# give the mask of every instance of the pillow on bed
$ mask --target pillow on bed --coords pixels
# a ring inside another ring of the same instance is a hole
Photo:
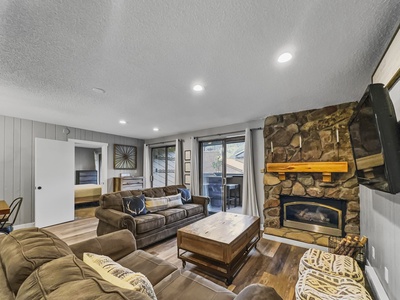
[[[140,196],[123,197],[123,211],[133,216],[134,217],[139,215],[143,215],[147,214],[147,212],[145,202],[145,196],[143,195],[138,195]]]

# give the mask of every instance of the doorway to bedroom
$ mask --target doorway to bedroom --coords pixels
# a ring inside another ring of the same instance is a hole
[[[95,208],[99,206],[99,198],[101,194],[106,193],[107,173],[107,144],[81,140],[72,140],[75,144],[74,174],[75,178],[74,193],[75,219],[80,219],[94,217]]]

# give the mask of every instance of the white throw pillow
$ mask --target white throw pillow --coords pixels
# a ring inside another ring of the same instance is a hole
[[[167,196],[168,202],[168,208],[177,207],[175,206],[183,205],[181,195],[180,193],[176,195]]]
[[[83,253],[83,261],[101,275],[103,279],[119,287],[131,290],[134,290],[147,295],[153,300],[157,300],[152,284],[149,281],[146,276],[141,273],[133,271],[120,265],[107,256],[90,253]]]

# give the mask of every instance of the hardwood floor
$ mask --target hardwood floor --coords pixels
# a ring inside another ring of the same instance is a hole
[[[79,219],[74,221],[56,225],[47,227],[45,229],[53,233],[63,240],[69,245],[92,238],[97,236],[96,229],[97,229],[98,219],[94,217],[90,218]]]
[[[289,245],[265,239],[261,239],[258,243],[256,248],[251,251],[247,262],[228,288],[233,292],[238,293],[247,286],[252,283],[259,283],[273,287],[284,300],[290,300],[295,299],[294,290],[297,279],[298,266],[300,258],[307,249]],[[54,233],[68,244],[73,244],[96,236],[96,229],[98,220],[95,218],[87,218],[45,228]],[[143,250],[166,260],[180,268],[182,267],[181,261],[177,258],[176,241],[176,236],[145,248]],[[192,264],[188,263],[185,269],[205,277],[219,285],[225,286],[223,282],[202,272]]]

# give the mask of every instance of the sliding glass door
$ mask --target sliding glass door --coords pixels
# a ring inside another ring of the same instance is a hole
[[[201,184],[202,194],[210,197],[209,212],[214,213],[220,211],[229,211],[235,208],[237,213],[241,211],[241,198],[240,193],[243,180],[244,137],[238,137],[240,138],[224,139],[200,142],[201,167],[200,186]]]
[[[164,146],[166,147],[151,148],[151,162],[152,166],[151,185],[153,187],[161,187],[175,184],[175,146]]]
[[[223,163],[224,149],[224,141],[220,140],[216,140],[218,141],[201,142],[201,177],[202,195],[210,196],[210,201],[208,209],[210,213],[214,213],[223,210],[223,201],[224,197],[223,184],[223,179],[225,175],[225,167]]]

